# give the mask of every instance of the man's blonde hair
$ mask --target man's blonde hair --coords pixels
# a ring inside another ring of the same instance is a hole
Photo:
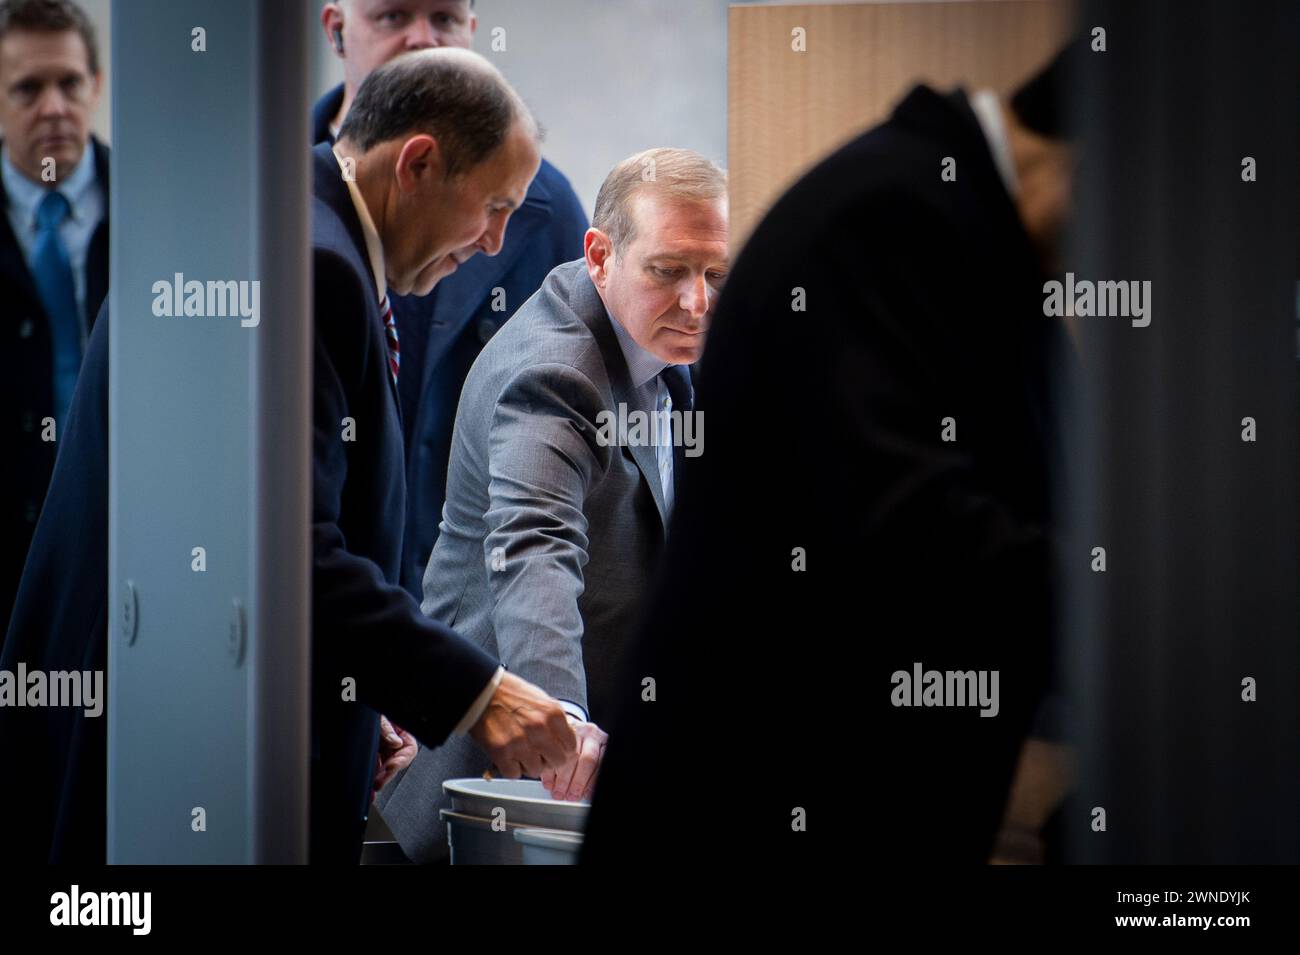
[[[643,191],[674,199],[693,201],[725,200],[727,196],[727,174],[721,167],[692,150],[679,148],[659,147],[640,152],[618,163],[604,180],[597,196],[592,225],[608,236],[617,253],[635,238],[635,224],[631,207],[633,197]]]

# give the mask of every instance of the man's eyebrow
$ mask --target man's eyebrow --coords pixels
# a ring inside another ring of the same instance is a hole
[[[681,264],[687,263],[692,257],[688,255],[664,252],[651,254],[646,256],[643,261],[646,263],[669,262]],[[712,263],[710,267],[717,265],[725,267],[729,267],[729,259],[724,259],[719,262]]]
[[[40,72],[34,72],[21,75],[15,78],[7,88],[12,90],[24,85],[34,83],[39,84],[47,81],[47,75]],[[71,68],[48,74],[48,79],[57,82],[73,78],[80,78],[82,75],[80,71]]]

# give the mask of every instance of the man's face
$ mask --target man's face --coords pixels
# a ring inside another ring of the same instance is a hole
[[[327,34],[338,28],[342,30],[344,72],[348,87],[355,91],[373,70],[401,54],[414,50],[446,46],[469,48],[477,22],[468,0],[345,0],[327,5],[323,14]]]
[[[690,364],[700,357],[719,292],[728,272],[728,216],[726,200],[708,201],[680,200],[643,191],[633,195],[631,212],[635,226],[633,239],[615,253],[601,230],[589,229],[585,240],[589,274],[609,312],[640,346],[669,364]]]
[[[1014,111],[1004,103],[1002,112],[1018,183],[1015,201],[1020,218],[1045,270],[1050,273],[1058,272],[1065,234],[1072,212],[1076,159],[1075,150],[1069,142],[1040,135],[1022,124]]]
[[[533,135],[517,122],[499,148],[487,160],[447,181],[438,163],[424,165],[403,155],[418,155],[430,137],[416,137],[406,143],[397,159],[398,188],[393,191],[393,209],[383,241],[388,281],[397,294],[427,295],[438,281],[455,271],[458,266],[477,252],[490,256],[499,253],[510,214],[521,205],[540,164],[540,153]]]
[[[81,158],[90,135],[90,121],[100,93],[100,77],[90,72],[86,45],[76,30],[49,32],[9,30],[0,42],[0,124],[3,128],[6,148],[15,166],[33,181],[42,181],[43,161],[48,157],[54,159],[56,182],[66,177]]]
[[[1073,203],[1074,159],[1073,150],[1066,144],[1043,140],[1043,147],[1036,155],[1032,168],[1020,172],[1020,178],[1024,184],[1017,198],[1017,206],[1026,229],[1048,272],[1058,271],[1063,250],[1065,234],[1070,221]]]

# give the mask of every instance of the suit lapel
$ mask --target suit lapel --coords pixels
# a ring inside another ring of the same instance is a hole
[[[2,179],[0,181],[0,274],[19,288],[30,302],[35,303],[39,302],[36,289],[16,236],[12,231],[7,210],[8,202]],[[4,142],[0,138],[0,146]]]
[[[659,475],[658,462],[656,451],[650,444],[643,442],[628,447],[630,452],[653,496],[665,532],[668,525],[668,512]],[[649,413],[653,412],[653,399],[648,404],[629,386],[627,404],[629,411],[634,408]],[[622,372],[624,382],[629,381],[625,363]],[[618,356],[619,361],[624,361],[620,352]],[[652,380],[650,387],[654,385]]]
[[[316,195],[337,214],[347,231],[359,258],[370,294],[374,314],[379,325],[380,337],[383,344],[384,369],[400,425],[401,417],[400,396],[388,364],[387,332],[378,304],[378,289],[372,272],[363,230],[349,191],[343,181],[338,164],[328,143],[322,143],[312,147],[316,160],[315,181]]]
[[[0,274],[4,275],[7,281],[18,287],[29,301],[38,302],[36,290],[16,237],[13,233],[6,215],[0,218]]]
[[[111,207],[110,186],[110,154],[108,148],[92,136],[91,141],[95,150],[96,173],[103,198],[103,215],[93,234],[87,252],[85,281],[86,285],[86,326],[89,331],[97,319],[98,311],[94,303],[103,301],[107,295],[109,268],[110,211]]]
[[[647,411],[642,395],[632,385],[627,364],[603,304],[584,267],[575,269],[575,291],[572,301],[575,312],[592,333],[599,347],[609,377],[616,416],[620,406],[628,409],[629,414],[635,410]],[[646,442],[626,446],[652,495],[665,533],[668,523],[667,508],[659,478],[658,464],[655,449]]]

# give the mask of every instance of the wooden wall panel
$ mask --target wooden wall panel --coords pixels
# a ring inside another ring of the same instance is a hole
[[[732,248],[737,251],[771,203],[804,171],[843,142],[886,117],[894,105],[917,81],[944,88],[959,84],[1008,92],[1050,57],[1068,32],[1072,10],[1068,0],[967,0],[963,2],[933,2],[734,6],[729,9],[728,94],[728,137]],[[806,52],[792,51],[792,32],[797,26],[805,30]]]

